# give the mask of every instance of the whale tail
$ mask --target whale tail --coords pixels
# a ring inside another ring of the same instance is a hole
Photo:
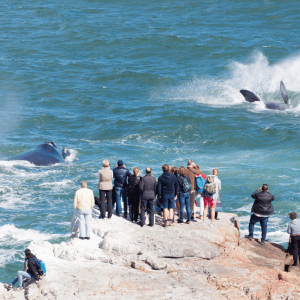
[[[280,84],[280,91],[286,105],[290,105],[288,97],[284,83],[281,81]]]
[[[240,90],[240,92],[244,97],[246,101],[251,103],[256,101],[260,101],[259,97],[257,96],[253,93],[247,90]]]

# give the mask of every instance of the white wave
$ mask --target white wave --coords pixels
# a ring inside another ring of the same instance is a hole
[[[74,182],[72,180],[68,180],[66,179],[64,180],[59,182],[53,181],[55,182],[48,182],[40,184],[39,186],[65,186],[70,184]]]
[[[0,266],[4,265],[9,262],[12,262],[14,257],[17,253],[17,250],[11,249],[0,249]]]
[[[0,227],[0,241],[6,240],[10,238],[13,238],[14,240],[21,241],[35,241],[48,240],[57,237],[62,236],[58,234],[52,234],[42,233],[39,231],[31,229],[21,229],[17,228],[14,224],[7,224]]]
[[[285,111],[274,111],[277,113],[290,113],[291,111],[300,113],[300,95],[291,95],[291,92],[300,92],[300,87],[298,78],[300,77],[300,55],[290,57],[275,64],[270,64],[267,58],[261,52],[255,51],[245,63],[233,61],[229,64],[229,71],[226,78],[216,77],[196,77],[192,80],[188,81],[176,88],[173,87],[168,91],[164,93],[165,99],[172,100],[178,100],[195,101],[199,103],[215,106],[227,106],[238,105],[244,103],[251,111],[256,112],[267,110],[273,112],[265,108],[264,102],[272,100],[278,101],[284,103],[280,93],[280,81],[284,82],[293,108]],[[241,89],[246,89],[251,91],[258,95],[263,102],[251,103],[246,103],[240,92]],[[163,96],[160,90],[160,99]]]
[[[69,150],[71,154],[67,157],[66,157],[65,161],[67,162],[71,162],[75,160],[78,160],[77,156],[76,158],[77,154],[77,151],[72,149],[69,149]]]
[[[0,166],[7,167],[25,167],[29,168],[28,167],[32,168],[33,167],[38,167],[34,165],[29,162],[24,160],[13,160],[11,161],[0,161]]]

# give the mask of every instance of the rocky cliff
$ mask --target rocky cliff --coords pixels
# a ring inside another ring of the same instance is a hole
[[[47,268],[47,276],[36,285],[29,282],[24,292],[6,291],[0,283],[0,299],[27,299],[31,300],[64,299],[204,299],[224,300],[229,299],[287,299],[300,299],[300,290],[298,284],[300,272],[298,267],[290,267],[289,272],[285,272],[292,259],[286,256],[284,248],[280,245],[267,242],[263,246],[256,240],[251,241],[240,237],[238,218],[236,214],[222,213],[214,228],[197,220],[188,224],[178,224],[164,228],[160,226],[161,218],[156,216],[156,225],[152,227],[147,226],[141,227],[115,215],[110,219],[98,219],[99,212],[94,209],[92,224],[93,233],[90,240],[79,240],[76,213],[72,217],[72,235],[69,241],[54,245],[47,242],[33,242],[28,246],[37,257],[45,261]]]

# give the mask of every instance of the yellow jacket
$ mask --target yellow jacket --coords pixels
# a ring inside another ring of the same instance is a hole
[[[80,188],[80,189],[76,191],[74,199],[74,209],[91,209],[94,207],[95,201],[94,203],[94,198],[93,191],[87,188]]]

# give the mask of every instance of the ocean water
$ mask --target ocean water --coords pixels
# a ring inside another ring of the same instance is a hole
[[[268,183],[270,191],[275,195],[274,207],[275,213],[269,220],[268,240],[286,245],[288,238],[286,231],[289,211],[299,211],[300,156],[299,152],[300,96],[299,6],[297,1],[190,1],[61,1],[12,1],[0,4],[0,67],[0,139],[0,282],[8,282],[23,265],[23,249],[33,240],[46,240],[57,243],[67,239],[70,231],[70,216],[73,210],[72,200],[81,180],[86,179],[97,196],[97,174],[103,159],[109,159],[113,167],[120,158],[129,169],[138,166],[143,176],[145,167],[151,166],[155,176],[160,176],[163,163],[173,166],[185,165],[188,159],[193,159],[206,174],[218,166],[221,181],[224,211],[238,213],[243,234],[246,234],[253,201],[250,196],[262,183]],[[5,159],[52,139],[60,146],[71,148],[72,155],[66,163],[47,167],[37,167],[27,162],[12,162]],[[279,90],[280,80],[285,83],[292,107],[285,111],[266,110],[263,103],[246,103],[238,90],[245,89],[255,92],[263,101],[272,100],[283,102]],[[260,237],[260,229],[257,225],[255,235]]]

